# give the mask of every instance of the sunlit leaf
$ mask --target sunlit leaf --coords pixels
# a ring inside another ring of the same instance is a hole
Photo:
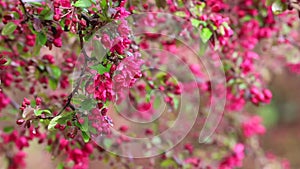
[[[213,35],[212,31],[208,28],[203,28],[200,33],[200,36],[202,40],[204,43],[208,42],[208,41],[211,37]]]
[[[10,35],[16,30],[17,26],[15,23],[11,22],[7,23],[3,28],[1,34],[5,36]]]

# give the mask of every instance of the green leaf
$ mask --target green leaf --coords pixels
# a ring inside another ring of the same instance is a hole
[[[203,41],[201,39],[200,43],[199,56],[203,56],[205,53],[208,47],[208,43],[201,42]]]
[[[46,8],[43,9],[40,14],[39,17],[41,20],[52,20],[53,18],[53,13],[51,9],[51,8],[46,7]]]
[[[40,51],[40,50],[42,46],[38,44],[38,41],[36,41],[33,51],[33,54],[31,55],[35,56],[39,55]]]
[[[101,9],[103,9],[105,12],[107,8],[107,0],[101,0],[101,5],[100,3]]]
[[[49,85],[52,90],[55,90],[57,88],[58,84],[58,80],[51,78],[49,80]]]
[[[20,17],[19,13],[15,12],[11,13],[13,14],[14,18],[19,19]]]
[[[53,115],[52,114],[50,110],[35,110],[34,112],[36,116],[39,116],[43,114],[44,113],[49,115]]]
[[[86,131],[82,131],[82,136],[85,143],[89,142],[90,138],[90,133],[88,131],[84,132]]]
[[[110,148],[111,147],[113,143],[111,139],[105,138],[103,142],[103,143],[106,148]]]
[[[6,48],[2,46],[0,46],[0,52],[5,51],[10,51],[10,49],[8,48]]]
[[[63,116],[57,120],[59,121],[56,121],[60,124],[66,124],[68,120],[69,121],[72,120],[74,113],[66,113],[61,115]]]
[[[275,0],[266,0],[266,6],[271,6],[274,1]]]
[[[203,26],[207,26],[207,23],[204,21],[203,21],[196,19],[192,18],[191,21],[192,25],[197,28],[200,26],[201,23]]]
[[[75,113],[64,113],[66,114],[62,114],[55,117],[51,120],[48,126],[48,130],[51,131],[52,131],[56,128],[53,128],[58,124],[66,124],[68,120],[69,122],[72,118],[74,114]]]
[[[85,99],[81,104],[81,109],[86,110],[88,111],[93,109],[94,107],[95,109],[96,104],[94,100],[92,99]]]
[[[52,65],[50,67],[52,76],[56,79],[59,79],[62,73],[60,68],[56,66]]]
[[[42,6],[41,2],[29,2],[30,4],[35,6],[42,7],[43,5]]]
[[[213,34],[211,30],[208,28],[203,28],[200,33],[200,36],[203,42],[206,43],[207,43],[209,39],[210,39]]]
[[[8,127],[4,127],[3,130],[5,133],[11,133],[14,129],[14,127],[12,126],[6,126]]]
[[[175,161],[171,159],[167,159],[163,161],[160,165],[160,166],[164,168],[168,168],[172,166],[175,167],[176,165]]]
[[[10,35],[16,30],[17,26],[15,23],[11,22],[7,23],[3,28],[1,34],[5,36]]]
[[[175,15],[179,17],[186,17],[186,13],[182,11],[178,11],[174,13],[176,14]]]
[[[98,64],[98,65],[91,66],[90,68],[97,71],[98,73],[102,75],[103,74],[110,71],[110,69],[111,65],[107,65],[107,67],[103,66],[102,64]]]
[[[65,164],[62,163],[58,164],[58,165],[56,169],[64,169],[64,165]]]
[[[166,0],[155,0],[156,4],[157,7],[160,8],[165,8],[167,4]]]
[[[286,10],[287,8],[287,7],[286,3],[284,3],[280,0],[276,0],[272,5],[272,7],[271,7],[274,14],[276,15],[280,14]]]
[[[95,40],[94,42],[93,40],[93,48],[94,46],[91,56],[96,58],[99,62],[102,62],[106,52],[103,46],[99,41]]]
[[[39,32],[37,35],[37,40],[40,46],[41,45],[42,46],[46,44],[47,40],[47,36],[42,32]]]
[[[89,128],[89,121],[88,117],[85,117],[84,119],[84,123],[82,125],[81,131],[87,132]]]
[[[50,122],[48,126],[48,130],[51,131],[53,131],[54,130],[56,125],[59,124],[58,121],[61,117],[62,119],[62,115],[61,115],[54,117]]]
[[[92,4],[91,0],[78,0],[74,5],[75,7],[88,8],[91,6],[92,6]]]

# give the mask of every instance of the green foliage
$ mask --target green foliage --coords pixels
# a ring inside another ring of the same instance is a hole
[[[162,168],[168,168],[173,167],[171,168],[177,167],[177,163],[173,160],[171,159],[167,159],[163,161],[162,161],[160,165]]]
[[[11,22],[7,23],[3,28],[1,34],[5,36],[11,35],[15,30],[16,30],[17,26],[15,23]]]
[[[99,62],[102,62],[105,54],[106,52],[103,46],[99,41],[93,41],[93,45],[94,49],[91,54],[91,56],[96,58]]]
[[[3,130],[5,133],[11,133],[14,129],[14,127],[12,126],[6,126],[8,127],[4,127]]]
[[[96,101],[93,99],[88,98],[86,99],[81,103],[80,108],[84,111],[89,111],[96,107]]]
[[[207,23],[204,21],[203,21],[196,19],[192,18],[191,21],[192,25],[197,28],[201,25],[206,26],[207,26]]]
[[[208,28],[205,28],[201,29],[200,33],[200,37],[202,40],[202,42],[207,43],[208,41],[212,36],[213,35],[212,31]]]
[[[102,75],[103,74],[110,71],[111,65],[112,64],[110,64],[106,66],[101,65],[103,64],[99,64],[95,65],[90,67],[90,68],[97,71],[98,73]]]
[[[94,2],[90,0],[80,0],[76,1],[77,2],[73,5],[76,7],[84,8],[88,8],[91,7]]]
[[[39,116],[43,114],[44,113],[49,115],[53,115],[52,114],[50,110],[35,110],[34,113],[36,116]]]
[[[37,40],[38,44],[42,46],[46,44],[47,40],[47,38],[46,34],[42,33],[44,32],[39,32],[37,35]]]
[[[69,121],[73,117],[74,113],[64,113],[66,114],[62,114],[55,117],[51,120],[48,126],[48,129],[49,131],[53,131],[54,130],[56,125],[59,124],[66,124],[68,120]]]
[[[52,65],[48,68],[50,68],[50,72],[51,76],[58,80],[60,77],[62,73],[59,67],[57,66]]]
[[[62,118],[62,115],[60,115],[55,117],[50,121],[50,122],[48,126],[48,130],[51,131],[53,131],[56,125],[59,124],[58,121],[58,120]]]
[[[82,133],[82,137],[84,141],[85,142],[89,142],[90,138],[89,125],[89,121],[87,117],[84,118],[84,123],[82,124],[78,122],[75,123],[76,126],[80,129]]]

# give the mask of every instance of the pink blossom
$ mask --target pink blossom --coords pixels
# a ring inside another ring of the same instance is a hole
[[[118,27],[118,31],[121,36],[126,37],[129,35],[130,31],[130,30],[127,24],[127,21],[123,20],[122,20],[120,25]]]
[[[257,116],[255,116],[253,117],[247,121],[242,124],[243,134],[244,132],[245,137],[249,137],[247,138],[254,136],[252,135],[260,134],[260,135],[264,134],[266,130],[264,126],[261,124],[262,120],[261,117]]]

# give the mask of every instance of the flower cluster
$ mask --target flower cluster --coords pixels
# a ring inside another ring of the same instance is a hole
[[[197,144],[194,132],[187,136],[188,143],[162,155],[161,158],[150,160],[149,168],[163,167],[168,168],[209,168],[230,169],[243,166],[243,160],[248,152],[256,153],[256,149],[249,144],[248,139],[258,139],[252,136],[264,134],[265,129],[259,116],[250,117],[244,112],[245,105],[249,102],[257,106],[271,103],[272,93],[266,86],[263,75],[258,67],[258,62],[263,58],[268,44],[283,44],[298,45],[291,38],[297,38],[297,32],[290,36],[286,33],[282,33],[283,27],[280,19],[293,12],[275,16],[273,7],[267,7],[263,1],[239,0],[234,2],[222,0],[201,1],[195,0],[188,1],[166,0],[153,1],[117,0],[53,0],[45,2],[33,2],[0,0],[1,19],[0,52],[0,78],[1,82],[0,101],[0,115],[9,119],[13,116],[18,128],[13,125],[4,123],[5,128],[0,130],[0,154],[4,154],[10,169],[24,168],[26,155],[23,151],[34,140],[47,146],[47,150],[55,157],[65,159],[59,168],[89,169],[89,160],[92,158],[110,162],[109,165],[117,168],[118,164],[128,168],[138,168],[133,160],[109,155],[92,140],[100,134],[110,137],[112,127],[119,126],[118,131],[132,136],[131,126],[126,124],[113,124],[114,114],[110,114],[110,102],[119,102],[125,100],[124,91],[128,91],[129,98],[138,112],[132,115],[148,120],[153,118],[156,105],[164,101],[174,111],[180,106],[180,97],[183,92],[194,92],[199,89],[203,97],[199,102],[210,102],[212,95],[212,84],[202,65],[190,60],[189,54],[176,37],[192,40],[191,45],[198,41],[201,45],[199,52],[202,55],[208,54],[218,69],[223,70],[227,84],[221,87],[217,92],[226,94],[226,103],[222,125],[204,146]],[[165,64],[170,64],[166,53],[183,55],[181,64],[170,62],[175,70],[179,70],[184,63],[195,77],[197,84],[180,83],[170,74],[155,71]],[[147,32],[139,38],[134,38],[132,30],[126,18],[132,14],[139,14],[145,11],[152,12],[143,18],[134,17],[136,29]],[[163,123],[158,123],[145,129],[143,135],[152,136],[171,125],[163,119]],[[95,54],[83,45],[92,39],[103,45],[104,50]],[[127,136],[122,135],[112,142],[105,140],[106,146],[118,146],[131,141]],[[148,50],[153,56],[154,66],[144,60],[144,56],[140,50]],[[198,125],[208,113],[207,103],[199,111]],[[287,64],[289,71],[300,74],[299,63]],[[152,143],[146,146],[162,147],[164,143],[153,137]],[[155,89],[164,96],[160,100],[150,94]],[[278,159],[261,153],[262,158],[268,157],[269,163],[275,163]],[[70,79],[72,72],[78,68],[78,79]],[[173,17],[161,17],[158,12],[170,12]],[[175,27],[169,21],[173,20],[184,20]],[[165,37],[164,32],[175,29],[171,37]],[[294,20],[289,20],[285,24],[291,30]],[[281,162],[282,168],[290,168],[286,162]],[[148,65],[153,66],[151,70],[141,70]],[[154,52],[153,47],[167,52]],[[117,27],[114,29],[105,27],[111,24]],[[291,4],[281,4],[278,8],[289,6]],[[170,116],[162,118],[171,118],[177,114],[172,112]],[[80,49],[84,57],[78,57]],[[259,168],[267,168],[266,164],[262,164]],[[101,34],[94,33],[104,28]],[[151,33],[151,30],[156,30],[160,33]],[[25,96],[23,102],[18,99]],[[190,47],[198,50],[198,46]],[[289,3],[284,0],[279,3]]]

